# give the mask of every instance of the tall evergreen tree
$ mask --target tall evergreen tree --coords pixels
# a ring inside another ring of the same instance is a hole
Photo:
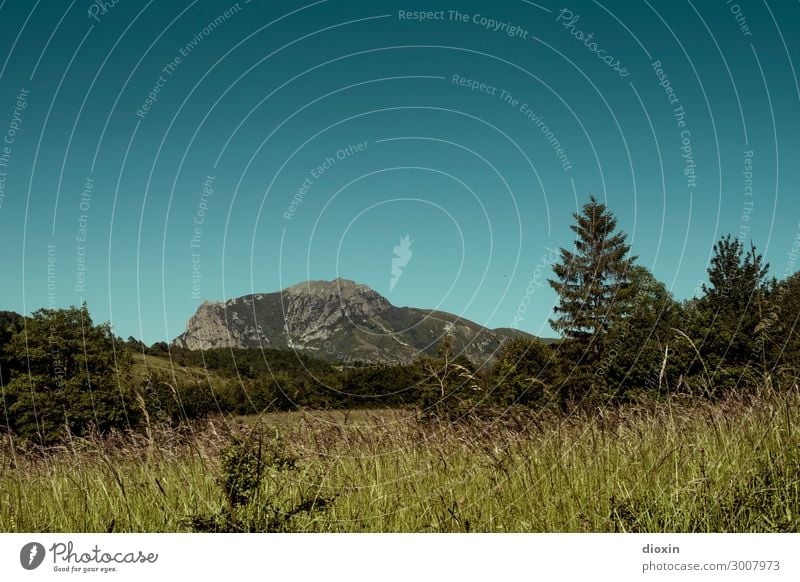
[[[561,263],[554,265],[553,270],[558,279],[548,281],[559,296],[559,305],[554,308],[559,317],[550,321],[553,328],[568,338],[585,342],[607,331],[629,298],[626,293],[630,287],[629,272],[636,258],[629,255],[630,248],[623,233],[614,233],[617,221],[604,204],[591,197],[580,213],[573,213],[576,223],[570,227],[577,236],[575,243],[576,253],[560,248]]]
[[[580,370],[586,371],[586,367],[597,363],[602,357],[604,335],[630,305],[631,288],[629,274],[636,257],[630,255],[630,246],[626,242],[626,234],[615,232],[617,221],[607,207],[592,196],[581,212],[573,214],[575,221],[571,228],[576,235],[575,252],[560,248],[560,262],[552,267],[557,278],[548,281],[559,297],[559,303],[555,308],[557,317],[550,320],[551,327],[564,336],[566,356],[580,366],[569,373],[574,380],[591,384],[582,388],[587,391],[592,385],[591,375],[581,374]]]

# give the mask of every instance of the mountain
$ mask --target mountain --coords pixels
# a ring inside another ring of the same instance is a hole
[[[330,281],[308,281],[274,293],[248,295],[223,302],[203,302],[188,322],[186,331],[173,341],[176,346],[192,349],[207,349],[219,347],[249,348],[262,347],[297,350],[324,360],[346,364],[356,362],[408,363],[421,353],[433,354],[444,333],[451,334],[456,353],[462,353],[476,364],[482,364],[494,358],[503,340],[521,335],[533,337],[518,330],[506,329],[492,330],[452,314],[440,311],[394,306],[385,298],[367,286],[341,278]]]
[[[530,339],[537,339],[542,343],[549,345],[550,344],[558,344],[561,340],[557,338],[549,338],[537,337],[515,328],[507,328],[495,328],[493,333],[509,338],[520,337]]]

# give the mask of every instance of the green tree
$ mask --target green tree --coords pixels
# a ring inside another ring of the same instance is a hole
[[[548,281],[558,295],[559,301],[555,308],[556,317],[550,320],[551,327],[566,338],[559,349],[572,365],[567,371],[569,380],[565,386],[567,398],[581,397],[594,388],[594,377],[590,369],[602,360],[606,334],[617,319],[622,316],[630,304],[630,272],[636,257],[630,255],[630,247],[626,242],[626,235],[616,231],[616,219],[604,204],[591,197],[580,213],[573,213],[575,222],[571,227],[576,236],[575,252],[560,248],[560,262],[553,265],[555,278]]]
[[[10,340],[24,325],[24,319],[21,315],[8,311],[0,311],[0,382],[3,385],[8,382],[10,369],[4,351],[4,347]]]
[[[82,435],[91,424],[102,432],[114,427],[128,427],[130,404],[125,387],[129,378],[130,356],[125,350],[115,352],[110,324],[94,325],[85,305],[66,309],[39,309],[29,318],[25,329],[15,333],[4,349],[12,368],[12,377],[6,388],[6,402],[10,429],[23,438],[45,445],[52,444],[68,432],[74,435]]]
[[[545,404],[552,398],[554,388],[558,380],[558,372],[557,353],[538,340],[516,336],[504,343],[499,357],[492,369],[489,380],[490,396],[493,401],[503,405],[522,404]]]
[[[762,321],[768,309],[766,301],[769,285],[767,278],[768,266],[753,245],[746,252],[743,242],[728,235],[714,245],[714,252],[708,268],[709,283],[702,286],[703,294],[697,302],[691,333],[709,377],[709,382],[717,388],[729,388],[744,383],[761,381],[760,374],[764,360],[762,351],[763,341],[759,341]]]
[[[16,313],[8,311],[0,311],[0,348],[8,342],[14,334],[22,328],[24,318],[20,315]]]
[[[792,386],[797,383],[798,374],[800,374],[800,272],[796,272],[784,280],[770,283],[766,298],[765,305],[760,314],[760,321],[756,328],[756,355],[763,356],[763,366],[769,383],[777,375],[781,384]]]
[[[623,399],[634,392],[644,390],[667,390],[674,375],[673,370],[677,362],[670,358],[679,342],[675,337],[674,328],[680,320],[681,307],[662,282],[658,281],[646,267],[636,265],[630,269],[630,297],[622,315],[612,325],[607,335],[605,352],[600,364],[594,368],[594,375],[605,384],[605,398]]]

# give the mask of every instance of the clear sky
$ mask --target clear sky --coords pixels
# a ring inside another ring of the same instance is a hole
[[[344,277],[369,285],[395,304],[444,309],[491,327],[517,326],[536,335],[554,335],[546,323],[556,298],[548,286],[550,249],[572,245],[571,214],[593,194],[610,206],[640,259],[681,298],[691,297],[704,277],[713,242],[726,233],[753,240],[779,277],[796,269],[790,254],[800,231],[800,91],[798,87],[800,2],[653,0],[554,3],[550,0],[492,2],[163,0],[114,2],[1,0],[0,9],[0,237],[3,264],[0,309],[24,312],[87,301],[95,321],[111,321],[117,335],[141,337],[147,343],[174,339],[200,302],[275,290],[306,280]],[[405,235],[412,241],[401,259],[393,252]],[[404,264],[393,284],[393,258]]]

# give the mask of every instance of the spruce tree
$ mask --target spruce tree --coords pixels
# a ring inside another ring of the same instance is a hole
[[[602,357],[604,337],[613,324],[630,305],[630,287],[629,275],[636,257],[630,255],[630,246],[626,242],[626,235],[616,231],[617,220],[607,208],[592,196],[581,212],[573,214],[575,222],[571,227],[576,236],[574,252],[560,248],[560,262],[552,266],[556,278],[548,281],[559,297],[559,303],[554,309],[557,316],[550,320],[550,325],[566,339],[563,346],[568,359],[579,367],[568,372],[574,381],[589,383],[581,389],[589,390],[594,383],[587,367],[598,364]]]

